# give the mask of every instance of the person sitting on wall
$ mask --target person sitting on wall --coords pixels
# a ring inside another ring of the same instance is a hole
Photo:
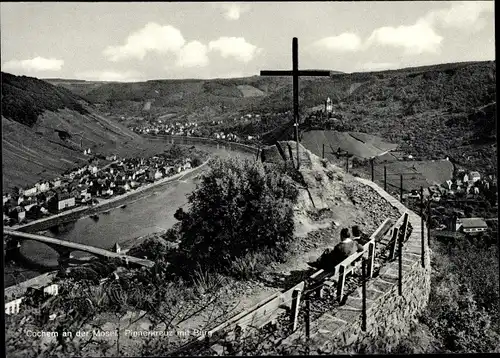
[[[341,238],[341,242],[336,245],[333,250],[329,249],[326,249],[321,256],[317,261],[308,263],[310,266],[327,271],[334,273],[335,271],[335,267],[347,258],[356,253],[357,252],[363,252],[363,246],[359,244],[356,240],[351,239],[348,228],[343,228],[340,234]]]
[[[369,236],[365,234],[360,230],[358,225],[356,225],[352,227],[352,231],[353,239],[357,241],[359,244],[364,246],[365,244],[369,242]]]

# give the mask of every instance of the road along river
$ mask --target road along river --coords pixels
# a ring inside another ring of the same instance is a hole
[[[124,208],[119,207],[111,210],[107,214],[101,213],[97,221],[89,217],[82,218],[70,224],[67,231],[55,234],[49,230],[43,232],[44,235],[83,244],[87,244],[101,248],[110,249],[115,243],[119,243],[122,248],[126,248],[132,245],[136,238],[170,228],[176,221],[173,215],[179,207],[187,205],[187,195],[196,188],[196,179],[200,173],[195,172],[182,177],[172,182],[147,191],[143,196],[133,198],[128,202],[120,202],[120,205],[127,204]],[[56,267],[58,255],[54,250],[44,244],[32,241],[24,241],[21,247],[21,254],[35,266]],[[205,150],[214,156],[225,157],[235,156],[243,158],[254,159],[255,155],[230,149],[222,145],[196,144],[197,148]],[[20,269],[19,267],[6,267],[5,272],[6,287],[13,284],[14,280],[18,282],[34,276],[39,273],[39,269],[33,270]],[[167,144],[171,141],[159,140],[159,152],[163,143]],[[87,256],[88,254],[74,252],[75,257]]]

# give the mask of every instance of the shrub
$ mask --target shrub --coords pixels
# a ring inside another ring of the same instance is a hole
[[[493,246],[485,245],[479,241],[462,240],[444,245],[438,244],[433,249],[435,256],[433,267],[434,273],[430,298],[428,307],[423,317],[424,321],[429,327],[442,346],[442,350],[452,352],[492,352],[499,349],[500,335],[498,303],[499,298],[498,277],[498,250]]]
[[[288,243],[293,237],[293,205],[296,201],[298,192],[289,176],[283,175],[275,166],[266,166],[259,162],[231,158],[226,160],[216,159],[211,162],[211,170],[202,176],[200,185],[188,198],[192,210],[182,215],[176,215],[181,219],[179,233],[182,238],[179,249],[185,271],[191,271],[200,264],[210,270],[221,271],[227,270],[236,258],[245,256],[246,254],[268,248],[280,254],[284,254]]]
[[[132,247],[128,253],[128,255],[138,257],[143,259],[145,255],[148,259],[155,261],[163,259],[168,254],[169,250],[169,246],[165,240],[161,237],[155,237],[150,237],[145,240],[140,244],[138,246]]]
[[[194,167],[197,167],[202,164],[202,160],[197,156],[196,156],[192,159],[191,163],[193,168]]]
[[[455,271],[462,281],[467,283],[475,300],[481,308],[486,309],[488,313],[500,318],[499,305],[500,298],[499,291],[499,269],[498,248],[496,245],[488,246],[484,244],[481,237],[476,240],[464,240],[449,248],[449,256]]]
[[[433,331],[440,339],[443,344],[443,349],[450,352],[463,353],[493,352],[497,347],[500,337],[495,331],[491,330],[491,319],[484,309],[478,307],[471,291],[464,285],[456,285],[447,288],[440,297],[441,302],[431,302],[435,309],[431,311],[433,316],[426,316],[426,321]]]
[[[248,280],[257,278],[262,271],[263,273],[265,266],[275,260],[272,254],[266,253],[256,253],[250,252],[244,256],[235,258],[231,265],[229,269],[229,273],[233,276],[238,279]]]
[[[175,243],[175,242],[179,242],[181,238],[179,230],[180,228],[180,224],[179,222],[175,224],[170,228],[161,236],[165,241]]]
[[[194,285],[196,292],[200,295],[217,292],[220,288],[224,286],[226,281],[224,277],[218,273],[214,273],[201,267],[201,264],[193,273],[192,277]]]

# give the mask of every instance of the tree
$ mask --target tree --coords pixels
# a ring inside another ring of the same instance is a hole
[[[197,156],[194,156],[191,163],[192,165],[192,167],[197,167],[202,164],[202,163],[201,159]]]
[[[236,257],[241,257],[248,253],[268,248],[280,255],[286,251],[286,244],[293,238],[293,204],[297,200],[298,191],[295,187],[291,178],[283,173],[275,167],[249,160],[231,159],[223,160],[218,158],[210,162],[211,170],[201,178],[200,186],[188,197],[192,209],[186,213],[176,212],[176,217],[180,220],[180,234],[182,239],[179,247],[184,267],[189,270],[199,265],[216,270],[228,268]]]
[[[132,247],[128,253],[128,255],[143,258],[146,256],[149,259],[154,261],[158,260],[163,259],[169,250],[169,246],[166,240],[160,237],[149,237],[137,246]]]

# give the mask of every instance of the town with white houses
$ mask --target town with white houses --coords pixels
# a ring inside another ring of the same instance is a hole
[[[228,130],[218,130],[213,128],[214,126],[234,123],[240,123],[259,122],[262,118],[260,114],[253,114],[249,113],[236,118],[224,120],[213,120],[200,126],[195,122],[176,122],[166,123],[161,119],[156,120],[142,126],[137,126],[132,129],[139,134],[162,135],[168,135],[194,137],[203,137],[234,142],[251,144],[258,140],[260,136],[245,135],[247,136],[239,135]]]
[[[101,168],[94,164],[90,164],[69,172],[57,178],[38,182],[33,186],[25,188],[19,188],[16,193],[3,195],[3,224],[9,226],[25,223],[84,205],[92,205],[98,203],[100,199],[108,199],[134,190],[140,187],[171,176],[199,165],[199,160],[193,160],[189,157],[182,159],[171,159],[162,154],[148,158],[132,158],[118,159],[116,155],[106,157],[111,163]]]
[[[460,168],[456,172],[453,178],[439,185],[433,185],[423,189],[424,198],[428,198],[439,211],[444,208],[439,205],[445,202],[468,201],[480,201],[486,196],[493,196],[497,198],[497,179],[496,175],[489,175],[483,176],[477,171],[472,171],[468,172],[464,169]],[[452,215],[447,216],[444,212],[437,217],[432,217],[443,223],[435,228],[439,231],[443,230],[468,234],[474,234],[486,231],[488,226],[484,218],[478,217],[470,217],[462,210],[454,209]],[[413,190],[409,193],[405,193],[402,198],[416,199],[420,199],[420,194],[418,190]]]

